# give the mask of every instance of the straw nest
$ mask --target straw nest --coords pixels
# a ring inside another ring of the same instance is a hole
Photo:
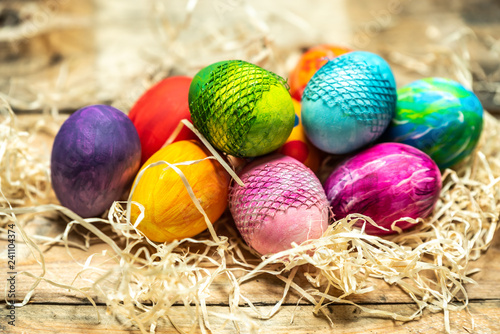
[[[181,305],[192,318],[193,327],[199,326],[203,333],[214,329],[210,321],[215,317],[231,322],[238,331],[243,323],[250,323],[250,331],[258,331],[258,325],[240,307],[247,303],[259,319],[271,318],[279,309],[292,289],[304,300],[314,305],[314,312],[326,316],[325,307],[332,303],[354,304],[366,314],[408,321],[421,317],[424,310],[443,312],[446,330],[450,331],[449,312],[464,309],[469,304],[465,284],[473,283],[474,263],[489,247],[498,226],[500,206],[500,122],[486,112],[484,130],[479,144],[472,156],[455,169],[444,170],[441,196],[431,217],[411,221],[419,224],[409,232],[386,238],[367,235],[352,226],[357,222],[376,224],[370,218],[356,214],[332,223],[320,239],[308,241],[281,253],[260,258],[243,243],[227,215],[217,222],[207,221],[208,230],[195,238],[160,244],[149,241],[129,221],[127,212],[131,206],[141,203],[115,202],[105,217],[83,219],[67,209],[56,204],[50,185],[49,153],[38,151],[33,143],[42,131],[54,137],[60,123],[53,118],[41,118],[27,131],[20,126],[7,101],[2,98],[0,102],[0,230],[2,238],[6,239],[8,224],[15,224],[23,240],[29,247],[43,270],[39,275],[20,271],[18,280],[27,275],[35,281],[19,307],[28,303],[40,282],[45,281],[58,287],[76,290],[95,304],[92,295],[104,300],[113,314],[125,316],[144,333],[153,332],[160,321],[167,319],[175,326],[174,307]],[[84,273],[94,273],[84,287],[69,285],[46,278],[45,261],[41,243],[61,245],[71,254],[72,246],[86,249],[97,240],[110,246],[105,253],[90,254],[79,272],[74,273],[75,280]],[[359,305],[350,300],[350,296],[368,293],[376,288],[376,282],[382,280],[407,294],[415,303],[414,314],[399,314]],[[263,313],[253,300],[243,294],[241,286],[261,275],[271,275],[282,281],[283,296],[268,313]],[[66,230],[54,238],[27,234],[24,227],[34,216],[46,212],[59,212],[67,221]],[[215,282],[222,277],[231,283],[226,294],[229,312],[225,314],[212,313],[207,306]],[[278,53],[265,39],[260,52],[255,52],[254,44],[247,57],[250,61],[261,62],[271,55]],[[470,80],[470,72],[460,59],[451,57],[459,76]],[[396,57],[392,60],[411,69],[417,63]],[[80,243],[69,237],[76,231],[81,236]],[[244,40],[239,40],[241,48],[249,47]],[[190,18],[193,8],[188,8],[186,21]],[[161,71],[168,72],[169,65],[164,65]],[[150,74],[159,72],[156,66]]]

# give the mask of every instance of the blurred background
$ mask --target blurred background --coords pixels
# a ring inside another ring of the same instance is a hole
[[[95,103],[112,104],[126,112],[147,87],[164,77],[175,74],[194,75],[200,68],[218,60],[241,59],[252,62],[287,77],[302,52],[309,47],[323,43],[335,44],[378,53],[391,63],[399,87],[421,77],[438,76],[452,78],[474,89],[488,111],[500,114],[500,0],[312,0],[308,1],[266,0],[156,0],[132,1],[110,0],[0,0],[0,96],[8,101],[17,112],[46,113],[71,112],[82,106]]]

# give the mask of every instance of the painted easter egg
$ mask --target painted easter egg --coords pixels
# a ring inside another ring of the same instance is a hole
[[[438,165],[442,169],[452,166],[467,157],[477,145],[483,127],[483,108],[475,94],[457,82],[449,79],[439,78],[426,78],[411,83],[397,90],[398,96],[396,113],[383,138],[388,141],[401,142],[415,147],[427,153]]]
[[[229,60],[216,63],[206,67],[195,75],[189,91],[189,105],[193,122],[200,132],[218,149],[229,154],[240,157],[253,157],[269,153],[279,148],[286,140],[292,131],[295,115],[292,100],[288,92],[283,79],[275,74],[248,62],[236,60]]]
[[[91,105],[83,108],[75,112],[63,123],[54,140],[51,158],[51,172],[52,186],[61,204],[83,217],[95,217],[100,215],[109,208],[114,200],[119,200],[124,193],[128,189],[140,166],[141,147],[137,131],[128,117],[118,109],[104,105]]]
[[[366,224],[366,233],[374,235],[381,235],[395,233],[391,226],[397,220],[404,217],[417,218],[424,218],[431,213],[439,197],[441,186],[441,174],[436,164],[428,155],[413,147],[398,143],[384,143],[376,145],[357,154],[334,169],[324,184],[325,191],[336,219],[340,219],[356,212],[370,217],[379,225],[389,230],[387,231],[382,230],[370,224]],[[404,221],[398,221],[395,226],[403,230],[412,227],[411,223]]]
[[[295,123],[291,134],[284,144],[278,151],[278,153],[292,157],[303,163],[314,172],[316,172],[320,166],[322,153],[321,151],[311,144],[306,135],[301,120],[301,108],[300,104],[297,100],[293,99],[293,103],[295,111]]]
[[[136,187],[133,192],[131,200],[142,204],[145,210],[143,219],[137,227],[150,239],[157,242],[167,242],[194,236],[205,230],[207,226],[203,216],[196,207],[179,175],[165,164],[162,164],[146,169],[140,178],[141,172],[149,165],[159,161],[165,161],[172,164],[204,159],[211,155],[207,149],[198,141],[192,140],[188,141],[178,141],[162,148],[149,158],[143,166],[136,179],[139,178]],[[217,160],[208,159],[197,163],[177,166],[182,172],[192,188],[195,195],[211,222],[215,222],[222,214],[227,206],[227,199],[230,177]],[[131,222],[135,223],[140,213],[139,208],[133,204],[131,212]]]
[[[340,56],[330,61],[318,70],[307,85],[302,98],[302,120],[307,135],[311,142],[320,149],[329,153],[338,154],[348,153],[358,149],[378,139],[387,127],[395,112],[396,100],[396,86],[392,72],[387,62],[377,55],[367,52],[355,51]]]
[[[297,64],[290,74],[288,82],[290,86],[290,93],[292,97],[300,101],[304,90],[307,84],[314,74],[325,64],[330,60],[335,58],[341,55],[352,51],[351,49],[344,47],[324,44],[312,47],[302,54]]]
[[[151,156],[162,147],[176,129],[179,123],[183,119],[191,120],[189,111],[188,98],[189,87],[192,81],[191,77],[179,76],[173,76],[162,80],[147,90],[136,102],[130,111],[129,116],[136,128],[141,142],[142,152],[141,163],[144,163]],[[197,139],[191,130],[184,127],[176,137],[174,141],[193,139]]]
[[[245,186],[235,185],[230,189],[229,204],[230,210],[238,230],[247,244],[261,254],[267,254],[276,253],[291,248],[292,241],[299,244],[309,239],[319,238],[326,229],[328,224],[328,203],[320,182],[311,170],[297,160],[287,156],[271,155],[257,160],[246,167],[239,175]]]

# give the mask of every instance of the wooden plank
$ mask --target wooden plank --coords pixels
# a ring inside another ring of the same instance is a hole
[[[333,322],[332,327],[325,316],[313,316],[313,306],[301,306],[285,305],[273,318],[266,320],[259,320],[254,312],[248,308],[240,308],[246,319],[240,324],[242,333],[252,332],[250,326],[251,322],[259,328],[261,333],[319,333],[331,331],[337,333],[437,333],[444,332],[443,314],[439,313],[426,313],[421,319],[405,323],[377,317],[371,317],[352,306],[340,305],[333,305],[327,308],[326,312]],[[3,322],[0,326],[4,333],[102,333],[140,333],[137,327],[122,317],[114,317],[108,313],[105,306],[94,307],[86,305],[44,305],[31,304],[15,310],[16,326],[12,327]],[[472,303],[469,308],[470,316],[466,310],[451,314],[451,333],[500,333],[500,300],[492,301]],[[175,307],[172,311],[171,318],[179,328],[188,332],[193,322],[183,307]],[[235,333],[235,326],[230,322],[224,325],[224,320],[213,316],[209,316],[210,325],[214,333]],[[381,306],[384,311],[392,312],[396,311],[411,314],[414,310],[412,306],[404,304],[389,304]],[[156,333],[178,333],[166,319],[158,324]],[[208,312],[229,315],[229,307],[211,306]],[[264,314],[271,310],[271,306],[261,306],[258,310]],[[8,310],[0,307],[0,318],[5,319]],[[98,323],[96,311],[100,314],[102,320]],[[198,327],[193,333],[201,332]],[[474,329],[470,320],[474,319]]]
[[[90,254],[110,251],[109,246],[99,242],[86,251],[71,247],[71,257],[66,251],[64,247],[54,246],[44,252],[46,267],[46,278],[65,284],[71,284]],[[500,236],[497,235],[491,248],[477,261],[470,264],[470,268],[478,268],[482,270],[472,277],[479,283],[475,285],[467,285],[469,298],[486,300],[491,299],[500,299],[500,264],[497,260],[500,256]],[[242,285],[242,293],[252,301],[258,303],[271,304],[280,299],[283,291],[284,283],[278,279],[269,275],[262,275]],[[363,295],[353,295],[348,299],[360,303],[408,303],[412,300],[398,288],[387,284],[380,280],[373,280],[376,290]],[[32,298],[32,302],[68,303],[85,304],[90,302],[80,293],[55,287],[45,282],[41,282]],[[35,260],[24,243],[20,242],[16,246],[17,258],[16,272],[26,271],[35,274],[41,274],[41,267]],[[210,290],[209,303],[217,305],[227,305],[231,285],[226,276],[220,276],[215,281]],[[43,232],[47,235],[54,235],[64,229],[64,225],[60,223],[54,226],[48,226],[39,222],[36,227],[27,228],[34,233],[38,234]],[[34,280],[22,275],[17,278],[16,287],[18,298],[22,298],[28,291]],[[294,281],[305,289],[311,287],[304,276],[299,274]],[[292,290],[286,302],[295,303],[300,299],[300,295]],[[6,256],[7,242],[3,240],[0,243],[0,255],[4,260]],[[89,284],[81,279],[77,279],[74,285],[82,287]],[[115,264],[111,262],[99,267],[110,270]],[[99,302],[106,302],[97,296],[91,292],[91,296]],[[1,272],[0,281],[4,283],[6,272]],[[94,263],[99,263],[103,260],[96,259]],[[303,299],[301,303],[306,303]]]

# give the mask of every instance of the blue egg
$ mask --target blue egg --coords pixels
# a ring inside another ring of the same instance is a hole
[[[388,63],[378,55],[369,52],[355,51],[340,56],[330,61],[317,71],[307,85],[302,97],[302,120],[307,136],[314,145],[328,153],[341,154],[352,152],[378,139],[388,126],[394,114],[397,100],[395,79]]]
[[[450,167],[466,158],[475,148],[481,135],[483,123],[483,109],[481,103],[474,93],[455,81],[443,78],[425,78],[413,82],[397,90],[398,97],[396,112],[392,121],[383,137],[383,140],[398,142],[413,146],[428,154],[437,164],[441,170]]]

